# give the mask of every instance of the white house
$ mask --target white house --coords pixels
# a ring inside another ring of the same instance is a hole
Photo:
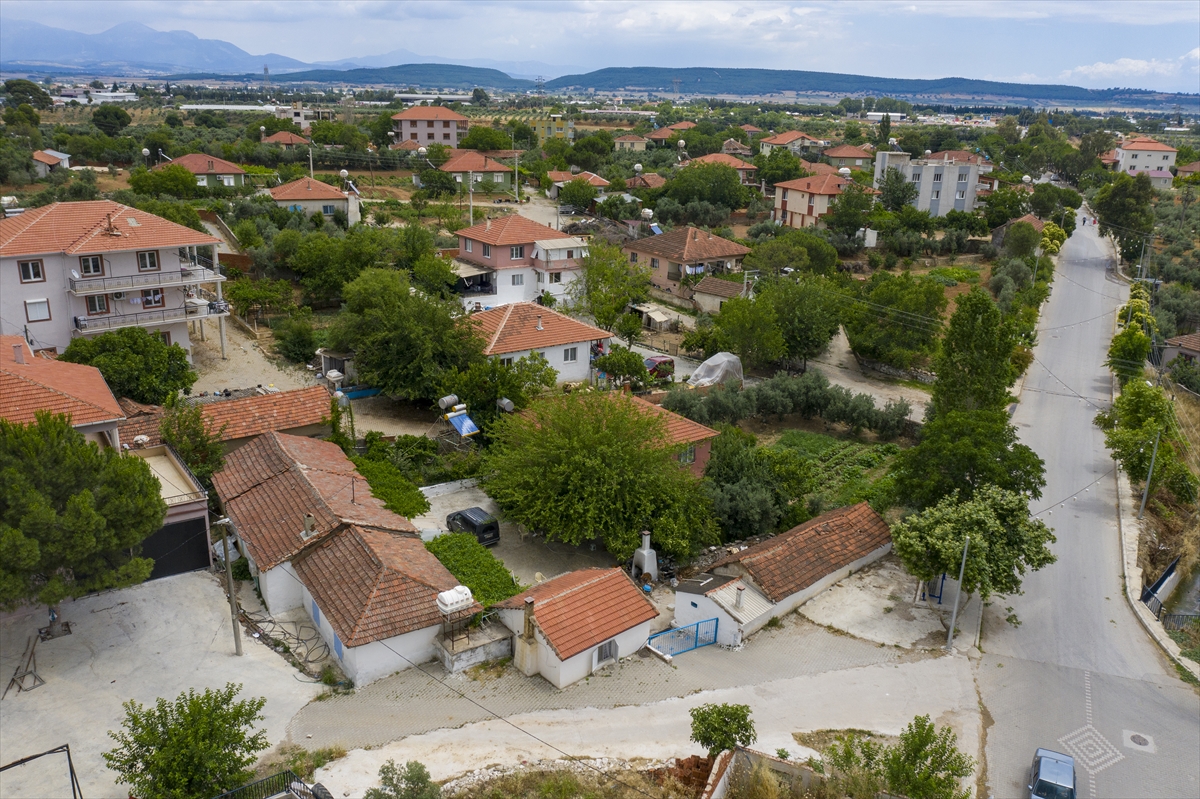
[[[467,310],[483,310],[511,303],[536,301],[545,293],[560,301],[580,272],[580,261],[587,253],[587,242],[515,214],[495,220],[489,220],[457,232],[460,248],[453,266],[460,279],[457,288]]]
[[[606,352],[611,333],[576,320],[535,303],[519,302],[472,314],[470,318],[478,327],[485,342],[484,355],[511,363],[534,352],[542,354],[558,374],[558,383],[585,381],[589,377],[592,354]]]
[[[513,632],[513,662],[527,677],[539,673],[552,684],[561,689],[639,651],[648,642],[651,621],[657,617],[657,610],[622,570],[593,568],[570,572],[549,580],[495,605],[502,623]]]
[[[197,325],[216,318],[223,348],[228,304],[222,300],[223,275],[216,260],[216,248],[212,247],[213,261],[208,261],[197,248],[220,243],[216,238],[143,211],[106,200],[56,203],[0,220],[0,333],[28,335],[35,350],[63,351],[74,337],[89,336],[125,327],[141,327],[184,349],[191,359],[190,331]]]
[[[1178,150],[1148,137],[1133,137],[1122,142],[1115,151],[1117,158],[1117,169],[1132,176],[1142,172],[1169,171],[1175,164]]]
[[[277,205],[291,211],[302,212],[307,218],[319,213],[326,218],[331,218],[339,211],[346,215],[350,225],[357,224],[361,219],[359,197],[355,192],[344,192],[321,181],[308,177],[304,177],[269,189],[269,194]]]
[[[719,559],[710,567],[713,575],[737,581],[715,587],[715,591],[706,591],[704,585],[694,585],[685,603],[682,598],[676,603],[676,621],[680,624],[717,607],[738,623],[734,626],[742,637],[753,633],[773,617],[785,615],[838,581],[884,556],[893,547],[888,525],[866,502],[837,509],[760,543]],[[764,613],[757,596],[763,596],[771,609]],[[738,587],[744,587],[741,608],[737,605]],[[704,617],[713,618],[716,612]]]
[[[775,605],[751,584],[735,577],[705,573],[681,582],[676,590],[676,607],[674,619],[676,626],[681,627],[714,618],[718,619],[716,643],[734,646],[742,643],[745,637],[763,627],[776,613]]]

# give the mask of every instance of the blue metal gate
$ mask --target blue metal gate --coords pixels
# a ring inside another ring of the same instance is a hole
[[[717,639],[718,619],[713,618],[689,625],[664,631],[650,636],[649,641],[650,645],[663,654],[672,656],[715,643]]]

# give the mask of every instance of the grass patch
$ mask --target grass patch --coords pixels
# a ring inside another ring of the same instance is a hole
[[[430,509],[430,504],[415,484],[410,481],[390,462],[381,460],[372,460],[357,456],[351,458],[360,474],[367,482],[373,495],[384,502],[386,508],[406,518],[422,515]]]
[[[468,677],[479,682],[487,682],[501,676],[512,661],[512,657],[506,657],[484,662],[471,667],[467,671]]]
[[[1182,656],[1200,664],[1200,622],[1193,622],[1183,629],[1168,632],[1169,637],[1180,645]]]
[[[307,782],[311,781],[315,771],[333,761],[346,756],[346,750],[339,746],[309,750],[294,744],[284,744],[276,754],[267,756],[257,766],[257,775],[260,779],[285,769],[289,770]]]
[[[490,550],[479,543],[472,533],[451,533],[440,536],[426,543],[426,547],[462,584],[469,588],[477,601],[487,607],[519,593],[524,589]]]
[[[629,770],[606,770],[605,774],[593,771],[539,770],[513,773],[482,782],[469,784],[456,791],[444,791],[443,796],[449,799],[470,797],[474,799],[600,799],[672,799],[692,795],[669,776],[660,786],[652,776]]]
[[[825,729],[808,732],[798,732],[792,734],[793,739],[802,746],[822,753],[826,751],[832,743],[836,742],[839,738],[850,735],[875,740],[885,740],[885,737],[866,730],[847,728],[845,729]]]
[[[956,283],[962,283],[977,284],[980,280],[980,276],[977,270],[961,267],[956,267],[946,266],[933,269],[928,273],[930,277],[941,278],[942,282],[949,281],[953,281],[949,285]]]

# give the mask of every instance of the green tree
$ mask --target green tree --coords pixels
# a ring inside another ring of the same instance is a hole
[[[403,768],[398,767],[390,758],[380,769],[379,774],[381,787],[368,789],[364,799],[441,799],[441,788],[432,781],[428,772],[424,765],[416,761],[408,761]]]
[[[219,430],[214,430],[203,414],[201,405],[187,404],[173,396],[168,398],[166,408],[159,429],[163,442],[172,447],[207,490],[212,491],[212,475],[223,468],[225,449],[223,439],[227,425],[223,425]]]
[[[1050,529],[1041,521],[1029,515],[1027,494],[984,484],[968,498],[961,498],[953,491],[935,505],[894,525],[891,533],[896,553],[910,573],[923,580],[931,580],[942,574],[957,574],[961,564],[965,539],[970,537],[962,588],[969,593],[979,593],[985,602],[992,594],[1014,594],[1020,591],[1022,578],[1026,570],[1036,571],[1056,561],[1048,546],[1056,541]]]
[[[1100,188],[1091,204],[1099,218],[1101,235],[1110,236],[1116,240],[1122,257],[1127,263],[1136,260],[1142,252],[1145,236],[1151,233],[1154,227],[1154,214],[1151,204],[1154,191],[1148,175],[1143,172],[1134,177],[1124,173],[1118,175],[1115,180]]]
[[[738,172],[725,164],[696,164],[680,169],[674,178],[669,180],[664,188],[667,196],[684,206],[693,201],[707,202],[728,209],[744,208],[749,199],[749,189],[742,185]]]
[[[508,135],[500,130],[482,125],[477,125],[470,128],[467,134],[459,143],[459,147],[463,149],[484,150],[488,151],[497,150],[506,150],[510,148],[512,141]]]
[[[61,360],[91,365],[99,369],[113,393],[143,403],[163,405],[168,397],[179,391],[189,391],[198,376],[191,368],[185,351],[176,344],[168,345],[156,335],[138,327],[131,327],[103,333],[93,338],[80,337],[73,339],[60,357]]]
[[[738,355],[744,364],[754,367],[765,366],[776,361],[786,353],[786,346],[771,302],[743,297],[734,297],[723,303],[720,312],[715,321],[715,327],[725,348]]]
[[[749,705],[708,703],[689,710],[691,718],[691,740],[706,748],[711,758],[722,751],[753,744],[757,739]]]
[[[449,377],[444,393],[457,395],[468,407],[471,417],[486,436],[494,421],[503,413],[496,404],[498,400],[507,399],[513,403],[515,413],[523,411],[535,397],[556,385],[557,373],[540,352],[534,352],[507,365],[499,358],[475,360],[464,371],[455,373]]]
[[[476,87],[472,93],[472,105],[476,106],[485,107],[490,103],[490,98],[487,92],[484,89]]]
[[[5,124],[11,127],[23,126],[30,126],[35,128],[40,124],[41,120],[40,116],[33,107],[27,103],[23,103],[19,105],[8,107],[5,111],[3,117]]]
[[[888,168],[880,184],[880,202],[884,209],[891,212],[898,212],[916,200],[919,194],[919,189],[918,185],[906,179],[902,172],[894,168]]]
[[[117,747],[103,754],[106,763],[136,795],[145,799],[204,799],[240,786],[252,778],[257,754],[269,747],[266,731],[254,726],[265,719],[261,711],[267,700],[262,697],[238,700],[241,684],[228,683],[222,690],[206,689],[201,695],[191,688],[170,702],[160,697],[152,709],[132,700],[124,703],[125,714],[120,731],[108,731]]]
[[[558,202],[562,205],[571,206],[578,209],[585,210],[589,209],[598,195],[598,189],[585,178],[575,178],[562,186],[558,194]]]
[[[1131,380],[1140,376],[1144,373],[1146,361],[1152,350],[1152,340],[1140,328],[1130,325],[1113,337],[1111,341],[1106,364],[1117,376],[1121,385],[1125,386]]]
[[[1011,358],[1017,344],[1015,331],[1011,323],[1005,321],[998,307],[982,288],[977,286],[960,298],[933,364],[937,379],[933,387],[929,413],[935,417],[950,411],[1001,410],[1010,400],[1008,391],[1017,377]]]
[[[0,606],[10,610],[32,601],[55,607],[68,597],[141,583],[149,577],[154,561],[136,555],[142,541],[161,527],[166,511],[158,482],[145,461],[88,443],[64,416],[38,412],[36,421],[25,426],[0,419]]]
[[[759,302],[767,302],[772,306],[787,356],[802,363],[802,367],[806,369],[808,359],[816,357],[826,350],[841,325],[841,305],[836,299],[839,291],[828,278],[818,275],[801,275],[792,280],[785,279],[768,283],[759,298]]]
[[[1027,192],[1008,188],[1000,188],[995,191],[984,200],[986,207],[985,215],[989,229],[994,229],[1013,219],[1020,217],[1027,212],[1029,195]]]
[[[880,761],[889,792],[912,799],[970,799],[971,790],[961,786],[961,780],[972,775],[975,769],[975,760],[958,749],[956,735],[950,727],[937,728],[927,716],[918,716],[901,732],[898,743],[886,749]]]
[[[425,169],[420,172],[419,177],[421,185],[421,190],[435,198],[451,196],[457,192],[458,185],[452,174],[437,169]]]
[[[492,444],[486,455],[484,486],[510,518],[533,529],[546,531],[547,538],[577,545],[597,538],[616,558],[628,558],[639,544],[639,532],[648,529],[658,550],[679,557],[690,554],[696,546],[715,540],[709,505],[698,481],[676,460],[680,447],[669,444],[663,419],[638,405],[633,398],[618,392],[586,392],[538,398],[524,413],[499,418],[491,430]]]
[[[874,202],[873,198],[866,188],[856,183],[844,185],[840,194],[831,204],[829,213],[822,218],[828,228],[852,238],[867,224],[866,220]]]
[[[355,352],[355,364],[360,380],[381,389],[386,394],[407,399],[435,399],[452,374],[468,369],[473,362],[481,358],[483,345],[475,327],[465,316],[460,304],[410,291],[410,280],[406,274],[395,270],[371,268],[343,287],[344,306],[329,330],[329,345],[338,350]]]
[[[164,194],[183,199],[190,198],[196,194],[197,186],[196,176],[184,167],[174,164],[167,164],[152,170],[148,170],[140,166],[133,169],[130,174],[129,180],[131,188],[138,194],[153,196]]]
[[[744,269],[758,270],[769,277],[779,275],[785,268],[797,271],[832,276],[837,270],[837,250],[826,241],[812,234],[797,230],[789,230],[779,235],[756,244],[744,261]]]
[[[50,110],[53,106],[53,102],[49,94],[34,82],[24,79],[12,79],[4,81],[4,88],[6,95],[6,106],[18,106],[22,104],[28,104],[39,110]]]
[[[650,284],[649,266],[630,263],[619,248],[594,237],[589,244],[589,251],[580,261],[580,271],[575,280],[570,283],[567,292],[568,303],[574,312],[590,315],[603,330],[612,331],[629,306],[641,302],[648,296]]]
[[[852,349],[861,356],[907,369],[935,353],[942,328],[941,316],[947,304],[943,285],[928,277],[915,278],[906,272],[896,276],[883,272],[876,272],[861,290],[861,302],[855,303],[845,317],[845,328]]]
[[[1150,478],[1150,494],[1163,485],[1181,502],[1194,503],[1197,495],[1197,478],[1188,469],[1183,459],[1188,444],[1179,434],[1172,404],[1161,387],[1148,385],[1143,380],[1131,380],[1124,387],[1110,409],[1097,415],[1095,422],[1105,433],[1106,444],[1131,480],[1141,482],[1150,474],[1150,460],[1154,458],[1154,470]],[[1158,452],[1154,452],[1154,441],[1158,439]]]
[[[926,423],[922,430],[920,444],[898,454],[895,464],[896,492],[910,506],[922,508],[936,504],[953,493],[968,501],[983,487],[991,485],[1038,499],[1045,484],[1044,463],[1033,450],[1018,441],[1016,430],[1003,410],[949,411]]]
[[[1025,222],[1017,222],[1009,227],[1004,237],[1003,244],[1003,254],[1009,257],[1026,258],[1033,256],[1037,247],[1041,245],[1041,235],[1032,224]]]
[[[606,374],[610,380],[614,380],[618,382],[628,382],[637,381],[644,384],[649,378],[644,358],[641,354],[630,349],[619,345],[614,345],[608,354],[598,357],[594,363],[595,369]]]
[[[767,156],[757,155],[753,161],[758,169],[758,176],[766,185],[773,186],[779,183],[803,177],[804,172],[799,158],[790,152],[787,148],[775,147]]]
[[[285,312],[294,306],[292,283],[286,280],[273,281],[244,278],[230,282],[226,285],[224,295],[239,316],[246,317],[251,309],[257,307],[261,313]]]
[[[891,130],[891,119],[890,114],[884,114],[883,118],[880,120],[877,132],[876,141],[879,147],[886,147],[889,142]]]
[[[108,136],[115,136],[132,122],[130,115],[123,109],[116,105],[110,104],[103,104],[92,113],[92,124]]]

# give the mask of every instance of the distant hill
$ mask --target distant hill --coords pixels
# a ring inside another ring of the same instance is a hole
[[[469,90],[478,87],[511,91],[524,91],[534,88],[534,81],[513,78],[499,70],[446,64],[408,64],[374,69],[328,69],[300,71],[271,76],[275,83],[347,83],[357,85],[381,84],[398,87],[409,86],[440,89]],[[249,80],[261,80],[261,74],[252,73],[240,76],[215,73],[186,73],[167,76],[172,81],[224,78],[228,79],[240,77]]]
[[[892,78],[790,70],[634,67],[605,68],[585,74],[562,76],[546,83],[547,90],[561,91],[573,88],[584,90],[615,91],[634,89],[671,93],[675,91],[673,80],[678,79],[680,93],[710,96],[727,94],[744,95],[778,94],[785,92],[888,96],[923,102],[948,102],[972,100],[1024,103],[1060,103],[1083,105],[1136,101],[1167,105],[1180,104],[1196,109],[1200,95],[1163,93],[1137,89],[1115,89],[1093,90],[1075,86],[1009,83],[961,78],[946,78],[931,80]]]

